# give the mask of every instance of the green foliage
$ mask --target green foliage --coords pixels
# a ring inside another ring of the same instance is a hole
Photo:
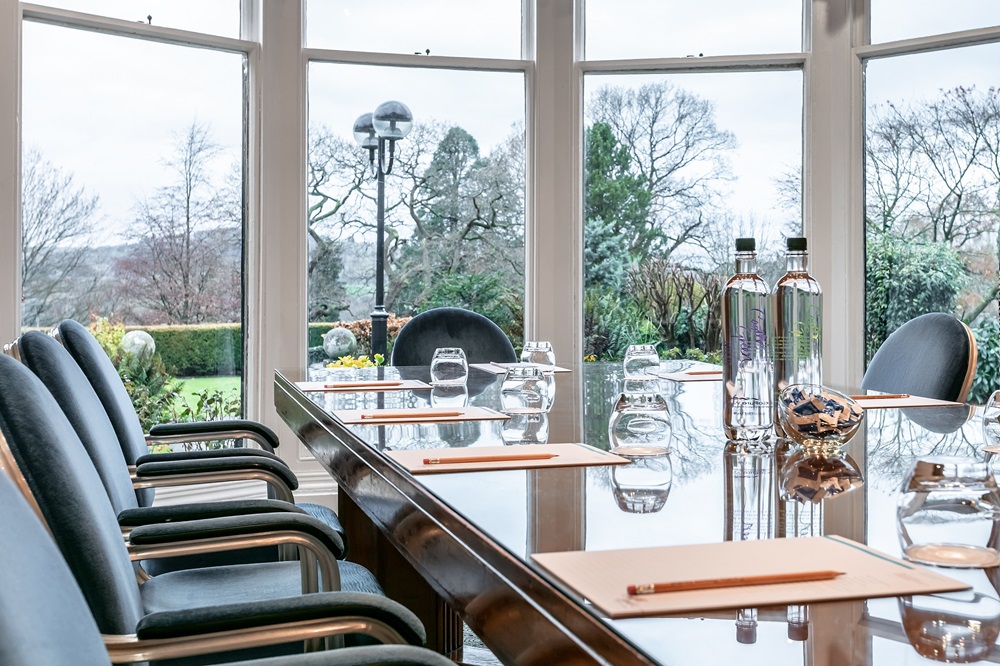
[[[185,376],[239,375],[242,371],[243,359],[241,335],[243,330],[239,324],[207,324],[183,326],[153,326],[141,328],[152,336],[156,344],[157,351],[163,360],[163,365],[176,375]]]
[[[490,319],[504,331],[516,346],[523,337],[523,304],[518,294],[505,285],[499,274],[469,274],[448,273],[439,276],[433,292],[420,307],[420,312],[439,307],[456,307],[474,311]]]
[[[90,329],[115,366],[130,397],[143,428],[146,432],[152,425],[169,420],[173,417],[173,403],[179,396],[179,392],[182,386],[167,372],[160,355],[134,354],[124,351],[121,344],[126,329],[121,323],[113,323],[104,318],[97,318],[91,324]]]
[[[916,316],[930,312],[953,312],[957,296],[967,279],[962,262],[956,251],[941,243],[910,243],[890,233],[877,233],[867,236],[867,268],[866,287],[867,309],[865,345],[867,358],[871,358],[888,335],[901,325]]]
[[[585,291],[584,306],[584,356],[594,356],[597,360],[606,361],[622,359],[628,346],[632,344],[647,344],[654,343],[659,339],[655,328],[642,311],[631,299],[623,298],[616,293],[599,287],[593,287]]]
[[[91,324],[90,329],[115,366],[129,395],[144,431],[148,431],[155,424],[169,422],[186,422],[235,418],[242,414],[242,405],[239,389],[206,389],[192,393],[193,402],[182,395],[183,383],[168,373],[159,351],[160,347],[157,341],[157,354],[133,354],[122,350],[121,341],[127,330],[125,326],[111,322],[104,318],[97,318]],[[187,448],[219,448],[227,444],[220,441],[183,445]],[[208,327],[169,327],[173,329],[194,328],[203,329]],[[143,329],[150,333],[156,341],[154,330]],[[222,324],[220,328],[232,328]]]
[[[691,360],[710,364],[721,365],[722,361],[721,355],[721,351],[705,352],[697,348],[689,348],[683,351],[678,347],[673,347],[662,353],[661,357],[667,360]]]
[[[341,325],[338,323],[324,323],[310,322],[307,327],[307,343],[308,347],[321,347],[323,343],[323,335],[336,326]]]
[[[615,232],[613,225],[598,217],[585,219],[584,265],[585,269],[585,287],[605,287],[616,292],[621,292],[629,265],[628,243],[623,235]]]
[[[978,350],[978,362],[968,401],[977,404],[984,404],[995,389],[1000,389],[1000,325],[994,316],[986,316],[981,318],[978,324],[973,328]]]
[[[644,259],[662,239],[662,232],[650,222],[651,195],[646,178],[634,172],[628,148],[618,142],[611,127],[605,123],[598,122],[586,129],[585,188],[584,214],[585,224],[585,282],[587,287],[599,285],[618,291],[623,285],[625,271],[630,263]]]

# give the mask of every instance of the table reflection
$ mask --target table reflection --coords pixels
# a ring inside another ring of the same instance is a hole
[[[629,466],[433,475],[420,478],[420,483],[507,552],[533,568],[531,553],[583,549],[592,550],[705,543],[728,539],[791,537],[836,534],[855,539],[895,556],[902,556],[895,527],[897,491],[915,459],[929,454],[977,456],[983,444],[981,427],[971,408],[868,409],[860,432],[841,449],[817,451],[772,438],[767,447],[747,451],[725,441],[719,416],[720,382],[678,383],[660,379],[657,388],[670,416],[669,454],[635,461]],[[606,621],[614,630],[660,664],[701,664],[737,661],[743,666],[754,664],[883,664],[918,663],[942,657],[984,659],[994,651],[996,616],[989,611],[999,596],[987,571],[964,572],[973,587],[966,600],[915,597],[726,611],[686,617]],[[609,450],[608,427],[615,401],[626,387],[620,364],[584,364],[554,376],[556,398],[549,414],[521,414],[508,421],[349,427],[352,432],[376,449],[435,448],[578,441]],[[467,403],[501,409],[499,376],[471,369]],[[378,407],[374,394],[319,394],[308,395],[326,411]],[[427,391],[386,392],[381,398],[385,408],[426,406],[432,398]],[[384,368],[385,377],[421,378],[421,369]]]

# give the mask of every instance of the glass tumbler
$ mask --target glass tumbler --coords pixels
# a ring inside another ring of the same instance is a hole
[[[982,418],[982,428],[984,445],[988,447],[996,447],[996,449],[988,452],[992,454],[1000,453],[1000,389],[991,395],[983,409]]]
[[[626,351],[624,361],[624,374],[626,379],[650,379],[659,368],[659,358],[654,345],[642,344],[644,345],[630,345]]]
[[[551,376],[547,376],[538,366],[519,366],[508,369],[501,386],[501,403],[502,411],[509,414],[546,413],[551,407],[550,388]]]
[[[462,408],[467,406],[469,397],[467,387],[463,384],[439,384],[432,387],[430,393],[430,406],[440,408]]]
[[[555,356],[550,342],[546,341],[530,341],[525,343],[522,349],[520,360],[523,363],[529,363],[544,366],[555,366]]]
[[[611,452],[628,457],[651,456],[660,456],[669,452],[671,433],[671,426],[666,402],[662,396],[657,393],[622,393],[615,402],[608,427]]]
[[[982,568],[1000,565],[1000,554],[997,550],[998,524],[1000,517],[1000,491],[987,463],[978,459],[965,457],[933,456],[917,459],[904,483],[897,505],[897,530],[904,557],[908,560],[922,564],[961,568]]]
[[[436,349],[432,358],[430,368],[431,384],[436,385],[465,385],[468,377],[468,366],[464,349],[451,347]]]
[[[948,663],[969,663],[984,660],[992,654],[1000,629],[1000,600],[971,590],[952,593],[901,597],[898,601],[903,629],[909,642],[919,655],[934,661]]]
[[[670,492],[673,478],[671,457],[668,453],[660,456],[645,456],[632,458],[630,464],[611,466],[611,486],[618,507],[624,512],[645,514],[658,512],[664,507]]]

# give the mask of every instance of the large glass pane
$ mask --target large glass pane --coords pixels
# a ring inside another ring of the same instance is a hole
[[[868,360],[891,332],[913,317],[928,312],[950,312],[972,326],[978,340],[980,362],[971,397],[982,401],[997,385],[997,337],[998,243],[998,196],[1000,192],[1000,93],[997,74],[992,65],[1000,56],[1000,44],[869,61],[866,68],[866,352]]]
[[[129,380],[146,426],[159,421],[208,418],[241,413],[243,216],[243,120],[244,56],[135,40],[29,22],[24,24],[23,85],[23,322],[26,327],[47,327],[69,317],[93,326]],[[131,335],[132,330],[146,331],[155,343],[155,356],[146,358],[141,334]]]
[[[119,19],[234,38],[240,37],[240,0],[153,0],[66,0],[48,0],[40,4],[68,10]]]
[[[772,280],[783,263],[783,236],[801,234],[802,74],[796,71],[625,76],[588,76],[585,80],[586,151],[585,160],[585,354],[600,359],[618,359],[629,344],[655,341],[662,353],[700,358],[703,353],[716,354],[720,348],[719,312],[721,287],[731,270],[734,237],[756,236],[762,271]]]
[[[522,0],[507,0],[487,2],[470,2],[466,0],[435,0],[428,2],[415,2],[404,0],[387,0],[376,3],[362,3],[345,0],[307,0],[307,42],[308,47],[356,51],[518,59],[521,58]]]
[[[391,172],[385,177],[385,307],[394,317],[389,320],[390,345],[402,318],[440,305],[472,309],[494,320],[518,345],[523,325],[524,275],[524,77],[522,73],[475,72],[312,63],[309,70],[309,264],[308,269],[310,344],[316,359],[344,355],[348,349],[323,353],[319,336],[339,321],[356,335],[358,344],[353,353],[369,354],[370,346],[368,323],[375,295],[377,192],[369,167],[369,154],[354,141],[352,131],[355,120],[387,100],[400,100],[413,111],[413,130],[397,144]]]
[[[871,0],[871,43],[879,43],[978,28],[1000,25],[1000,4],[993,0],[963,0],[956,2],[943,3],[936,0]]]
[[[591,60],[640,58],[690,57],[761,53],[789,53],[802,51],[802,0],[766,0],[751,3],[740,0],[709,0],[695,3],[678,0],[587,0],[585,4],[586,36],[586,59]]]

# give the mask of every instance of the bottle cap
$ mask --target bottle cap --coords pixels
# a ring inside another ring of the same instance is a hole
[[[808,623],[789,623],[787,626],[787,636],[789,640],[802,642],[808,640],[809,631],[809,627]]]
[[[736,238],[736,252],[750,252],[755,251],[755,238]]]
[[[807,239],[804,237],[788,237],[786,240],[786,246],[788,251],[801,251],[803,252],[807,250]]]
[[[737,623],[737,642],[741,644],[755,644],[757,639],[757,629],[756,624],[745,625]]]

